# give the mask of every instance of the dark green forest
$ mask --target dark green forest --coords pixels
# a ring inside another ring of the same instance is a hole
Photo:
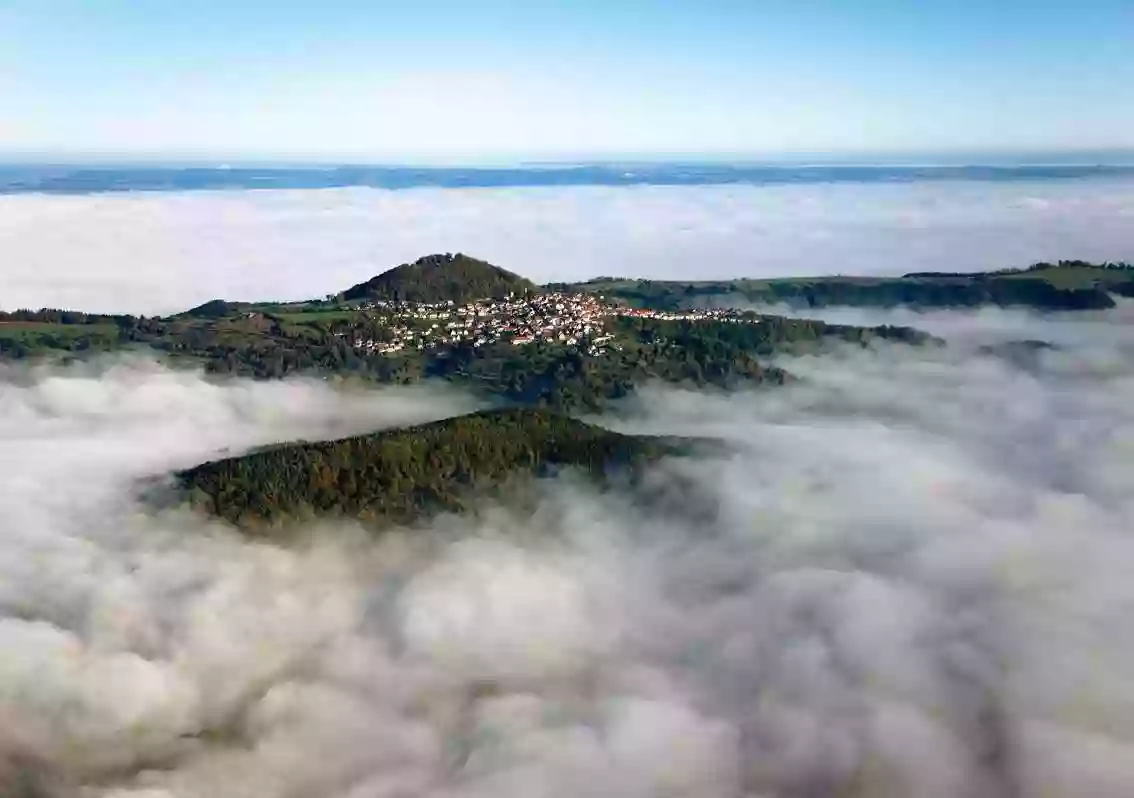
[[[421,303],[436,303],[450,301],[460,304],[483,298],[503,298],[513,293],[522,294],[536,290],[536,286],[527,279],[489,263],[458,253],[429,255],[410,263],[401,265],[346,290],[341,297],[345,301],[376,300]]]
[[[356,518],[368,524],[408,523],[426,513],[461,510],[483,493],[515,476],[543,474],[561,467],[577,467],[599,479],[667,455],[685,453],[694,442],[665,438],[623,435],[545,410],[512,408],[471,414],[424,425],[325,442],[287,444],[204,464],[175,474],[175,482],[194,508],[252,530],[317,516]]]

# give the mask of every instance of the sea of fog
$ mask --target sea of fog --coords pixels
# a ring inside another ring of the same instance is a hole
[[[1122,305],[1114,311],[1047,318],[1006,312],[905,317],[948,339],[945,347],[844,349],[782,363],[803,379],[791,387],[729,394],[652,386],[607,419],[623,430],[715,436],[729,442],[722,453],[658,464],[656,486],[680,476],[699,498],[689,512],[644,513],[636,494],[595,491],[569,474],[548,482],[532,516],[489,507],[476,519],[445,517],[420,530],[369,538],[346,525],[311,526],[305,543],[276,547],[176,512],[156,516],[137,500],[137,480],[228,451],[295,437],[319,438],[468,411],[470,398],[436,387],[339,391],[322,381],[212,381],[142,360],[112,360],[66,369],[5,369],[0,376],[0,794],[90,798],[328,798],[578,796],[697,798],[1126,798],[1134,786],[1134,578],[1134,323]],[[980,353],[984,343],[1041,338],[1058,345],[1021,363]]]
[[[564,170],[578,180],[546,178],[555,170],[524,169],[525,180],[420,182],[398,189],[377,181],[297,182],[293,169],[278,180],[259,181],[239,170],[158,171],[158,177],[182,174],[188,182],[146,183],[155,176],[78,171],[89,182],[62,191],[24,175],[19,188],[0,169],[0,260],[0,309],[55,306],[92,311],[161,314],[183,310],[208,300],[306,299],[336,292],[398,264],[435,252],[466,252],[542,282],[610,275],[679,279],[830,274],[891,274],[930,270],[963,271],[1025,266],[1044,259],[1134,260],[1134,179],[1129,168],[1056,167],[976,168],[853,167],[779,168],[769,178],[712,172],[678,180],[680,166],[646,180],[629,164],[619,180],[602,180],[586,171]]]

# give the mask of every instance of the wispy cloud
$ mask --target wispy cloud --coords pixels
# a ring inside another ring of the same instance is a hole
[[[170,312],[210,299],[306,298],[339,290],[389,267],[434,251],[465,251],[544,282],[612,274],[678,279],[830,273],[897,273],[914,270],[999,268],[1058,258],[1134,259],[1134,181],[1110,179],[1033,183],[952,183],[944,184],[490,189],[385,191],[368,189],[77,196],[0,196],[0,308],[62,306],[93,310]]]

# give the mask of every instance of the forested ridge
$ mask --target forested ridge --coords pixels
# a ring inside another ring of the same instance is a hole
[[[639,307],[674,310],[739,299],[752,304],[786,304],[805,307],[858,306],[933,308],[974,308],[983,306],[1022,307],[1048,311],[1094,310],[1112,308],[1115,303],[1110,294],[1134,295],[1134,270],[1126,263],[1093,264],[1081,261],[1062,261],[1056,264],[1039,263],[1027,268],[970,273],[916,272],[897,277],[860,277],[838,276],[797,278],[690,281],[663,281],[626,278],[602,277],[581,283],[558,283],[551,286],[560,290],[573,290],[599,294]]]
[[[482,489],[495,487],[515,475],[538,475],[556,467],[575,466],[597,477],[686,450],[691,442],[676,439],[623,435],[546,410],[513,408],[476,413],[418,426],[325,442],[285,444],[203,464],[175,474],[176,484],[195,508],[246,528],[264,527],[312,517],[351,517],[371,524],[408,523],[424,513],[462,510]]]
[[[966,272],[912,272],[902,275],[902,279],[913,278],[942,278],[987,279],[1006,276],[1019,275],[1043,276],[1045,279],[1053,274],[1055,270],[1059,270],[1064,274],[1081,270],[1094,273],[1088,279],[1097,279],[1104,277],[1116,276],[1122,279],[1134,279],[1134,264],[1123,262],[1105,262],[1097,264],[1079,260],[1062,260],[1055,263],[1039,262],[1027,267],[1017,268],[1007,268],[976,273]],[[1113,273],[1111,275],[1096,274],[1100,270]]]

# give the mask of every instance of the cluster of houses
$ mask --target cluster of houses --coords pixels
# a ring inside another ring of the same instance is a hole
[[[391,353],[407,349],[426,349],[444,345],[465,344],[475,347],[505,341],[517,346],[543,341],[584,348],[589,355],[598,355],[610,347],[619,348],[605,328],[605,320],[613,315],[672,320],[693,320],[742,321],[734,311],[716,310],[670,312],[629,308],[608,304],[600,297],[584,294],[547,293],[530,296],[510,296],[505,299],[485,299],[459,306],[452,302],[436,303],[393,303],[377,301],[366,303],[359,310],[380,313],[387,318],[386,340],[360,338],[353,341],[355,347],[366,352]]]

